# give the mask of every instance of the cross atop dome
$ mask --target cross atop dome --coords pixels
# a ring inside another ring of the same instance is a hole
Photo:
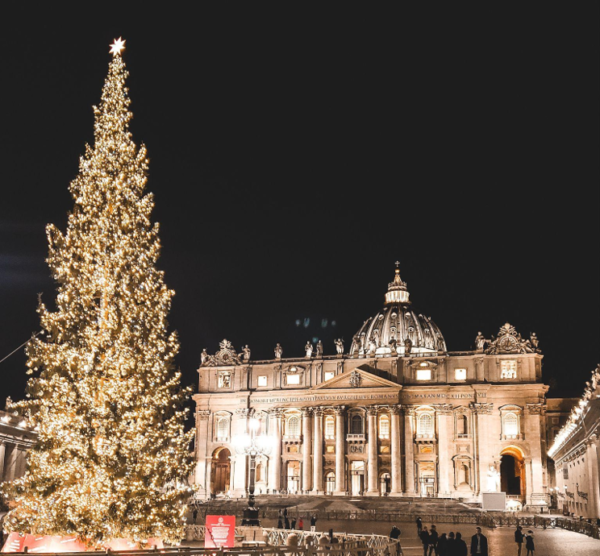
[[[399,303],[409,303],[409,294],[407,290],[407,286],[405,282],[403,282],[400,276],[400,262],[398,261],[394,264],[396,264],[395,274],[393,282],[389,283],[388,288],[388,292],[386,295],[386,304]]]

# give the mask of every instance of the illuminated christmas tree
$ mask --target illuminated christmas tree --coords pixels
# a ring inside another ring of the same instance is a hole
[[[35,375],[29,380],[27,400],[16,404],[39,429],[39,441],[29,454],[27,473],[8,487],[17,504],[5,522],[6,530],[45,535],[76,534],[91,545],[107,539],[124,538],[142,542],[151,537],[172,541],[182,539],[184,501],[191,493],[186,481],[192,469],[189,453],[190,433],[185,433],[183,403],[189,392],[180,386],[180,373],[174,370],[173,361],[179,347],[175,333],[167,334],[167,316],[174,293],[165,286],[163,273],[156,268],[160,247],[157,224],[151,224],[150,215],[154,205],[152,194],[144,194],[148,164],[145,147],[136,148],[129,131],[130,103],[125,82],[128,74],[122,57],[123,42],[118,39],[111,49],[113,55],[99,107],[95,108],[94,146],[88,146],[80,162],[79,174],[69,187],[75,203],[64,234],[51,224],[47,229],[49,244],[48,263],[58,284],[55,311],[40,303],[39,311],[45,336],[32,340],[28,348],[28,373]]]

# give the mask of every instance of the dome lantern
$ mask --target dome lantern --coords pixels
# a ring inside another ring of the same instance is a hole
[[[388,291],[385,296],[385,305],[401,303],[407,304],[410,303],[409,298],[409,294],[406,283],[401,280],[399,267],[400,263],[396,261],[396,267],[394,280],[388,286]]]

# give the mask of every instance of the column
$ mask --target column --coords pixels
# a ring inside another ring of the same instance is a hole
[[[391,489],[390,496],[401,496],[402,490],[401,480],[402,472],[401,465],[400,442],[400,406],[392,406],[390,410],[391,426]]]
[[[367,409],[368,427],[368,489],[366,493],[367,496],[377,496],[381,494],[378,487],[378,449],[377,426],[377,407],[370,407]]]
[[[313,408],[314,439],[313,446],[313,494],[318,494],[323,492],[323,412],[323,408]]]
[[[345,428],[344,424],[345,406],[335,406],[336,444],[336,464],[335,481],[336,485],[334,494],[339,495],[345,495],[346,491],[345,468],[345,444]]]
[[[450,492],[450,484],[449,480],[451,456],[450,449],[450,435],[453,435],[449,421],[452,414],[449,407],[436,406],[436,414],[438,425],[437,437],[438,443],[439,482],[438,485],[438,496],[449,496]]]
[[[591,517],[596,517],[600,516],[600,482],[598,464],[598,452],[596,444],[596,437],[594,434],[588,441],[587,446],[586,461],[588,468],[588,515]]]
[[[198,486],[197,495],[203,497],[208,496],[210,477],[207,473],[207,461],[211,456],[207,451],[209,438],[208,431],[208,426],[210,411],[206,410],[201,410],[196,412],[196,463],[194,474],[194,483]]]
[[[303,463],[302,492],[307,493],[311,490],[312,482],[312,421],[312,408],[302,408],[303,450]]]
[[[4,470],[5,450],[5,445],[3,441],[0,441],[0,482],[4,481]]]
[[[531,457],[524,458],[524,462],[526,477],[526,504],[531,506],[532,502],[532,488],[533,482],[532,461]]]
[[[415,490],[414,461],[414,446],[415,424],[415,410],[411,407],[405,407],[404,410],[405,447],[405,474],[404,491],[407,496],[415,496],[416,494]]]
[[[269,487],[272,493],[277,492],[281,490],[281,466],[282,436],[282,428],[281,424],[282,416],[282,411],[278,409],[270,410],[271,429],[274,439],[273,449],[270,456],[270,460],[269,471],[270,475],[269,480]]]
[[[6,459],[6,470],[5,472],[6,476],[6,480],[11,481],[16,478],[16,466],[17,446],[11,443],[8,447],[8,451]]]
[[[246,479],[247,457],[245,454],[231,454],[235,459],[235,466],[232,470],[234,490],[234,494],[238,496],[244,496],[246,493],[247,483]],[[241,436],[247,433],[247,422],[251,412],[250,409],[244,408],[235,411],[234,425],[235,435]]]

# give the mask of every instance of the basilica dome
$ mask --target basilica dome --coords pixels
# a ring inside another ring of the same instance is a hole
[[[396,268],[394,280],[389,284],[383,309],[374,316],[366,320],[353,339],[350,355],[382,356],[443,353],[447,351],[445,341],[438,326],[428,317],[416,313],[412,310],[406,283],[401,280],[399,268]]]

